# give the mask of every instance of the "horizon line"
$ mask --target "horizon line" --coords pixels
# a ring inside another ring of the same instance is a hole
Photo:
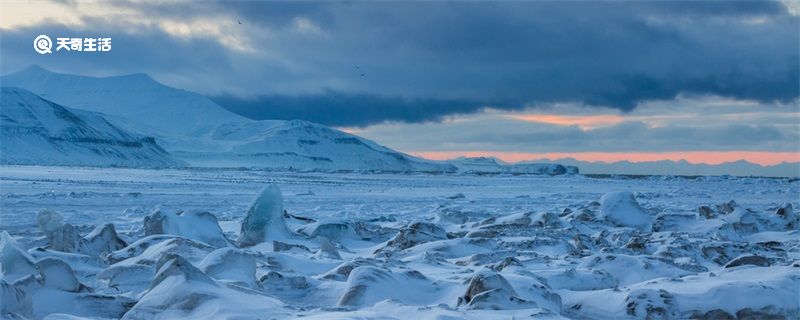
[[[451,160],[461,157],[489,157],[496,158],[509,163],[515,163],[541,160],[554,161],[570,159],[585,162],[612,164],[626,161],[632,163],[648,163],[667,160],[677,162],[682,160],[694,165],[719,165],[743,161],[764,167],[786,164],[800,163],[800,152],[766,151],[678,151],[656,152],[597,152],[593,151],[581,152],[545,152],[541,153],[494,151],[409,151],[408,153],[415,156],[432,160]]]

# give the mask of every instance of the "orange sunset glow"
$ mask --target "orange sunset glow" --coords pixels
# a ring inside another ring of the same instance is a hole
[[[599,127],[614,125],[627,120],[626,118],[618,115],[612,115],[608,114],[604,115],[589,115],[575,116],[546,114],[523,114],[521,115],[514,115],[509,117],[518,120],[532,122],[538,122],[559,125],[576,125],[584,129],[591,129]]]
[[[507,162],[516,162],[529,160],[544,159],[556,160],[566,158],[573,158],[577,160],[608,163],[621,161],[642,162],[665,160],[685,160],[691,163],[718,164],[743,160],[762,165],[774,165],[784,162],[800,162],[800,153],[794,152],[769,152],[747,151],[697,151],[675,152],[587,152],[565,153],[533,153],[511,152],[477,151],[452,151],[436,152],[409,152],[413,155],[435,160],[444,160],[456,158],[461,156],[472,157],[495,157]]]

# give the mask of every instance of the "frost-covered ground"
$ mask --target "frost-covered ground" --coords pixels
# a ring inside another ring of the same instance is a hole
[[[249,318],[263,319],[300,317],[318,319],[369,317],[410,319],[607,318],[773,318],[797,319],[800,314],[800,234],[798,217],[800,182],[786,179],[649,177],[640,179],[583,177],[338,174],[224,170],[158,170],[3,166],[0,174],[2,307],[3,317],[69,318],[58,313],[90,318],[161,319]]]

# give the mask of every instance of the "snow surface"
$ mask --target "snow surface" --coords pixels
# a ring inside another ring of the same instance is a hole
[[[0,178],[0,266],[3,316],[38,319],[117,318],[129,319],[268,318],[350,319],[354,318],[441,319],[687,319],[752,318],[797,319],[800,314],[800,222],[797,211],[800,181],[787,179],[711,177],[690,179],[677,177],[617,178],[590,178],[577,175],[552,176],[299,173],[225,169],[129,169],[3,166]],[[241,230],[265,230],[264,236],[242,248],[237,247]],[[243,228],[248,215],[270,219],[265,223]],[[54,240],[53,233],[74,241],[72,246]]]

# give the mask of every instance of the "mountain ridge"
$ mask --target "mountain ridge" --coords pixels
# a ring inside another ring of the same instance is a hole
[[[71,109],[44,99],[24,89],[11,87],[1,87],[0,91],[3,98],[0,102],[0,135],[2,139],[0,146],[0,163],[7,164],[96,165],[150,167],[171,167],[183,165],[180,161],[175,160],[150,137],[142,136],[128,132],[113,125],[100,115],[86,111]]]
[[[246,122],[251,120],[225,110],[205,96],[160,84],[148,75],[141,73],[126,75],[103,77],[95,77],[58,73],[47,70],[37,65],[33,65],[20,71],[2,76],[3,85],[23,88],[39,95],[44,98],[69,107],[122,117],[134,122],[127,124],[129,130],[141,131],[158,136],[183,135],[196,135],[198,131],[206,130],[226,122]]]
[[[2,84],[22,87],[62,105],[103,113],[106,118],[119,127],[141,134],[152,135],[174,156],[192,166],[254,167],[285,169],[341,171],[455,172],[456,168],[451,164],[414,157],[340,130],[301,120],[253,120],[234,114],[202,95],[164,85],[144,74],[103,77],[79,76],[52,72],[35,65],[0,78]]]

